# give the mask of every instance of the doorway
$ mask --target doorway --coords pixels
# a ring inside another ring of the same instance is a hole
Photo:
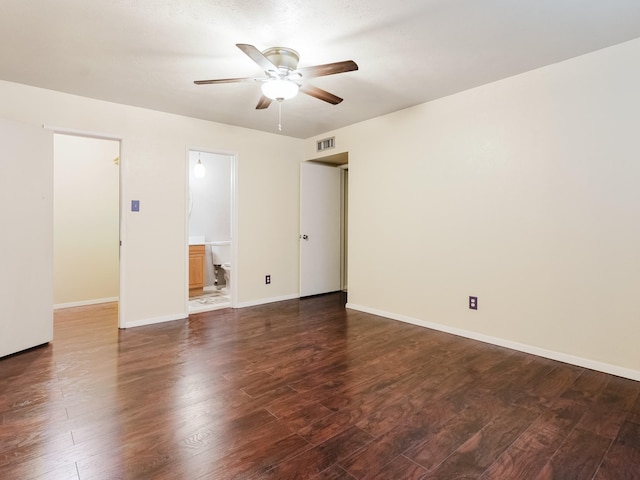
[[[100,138],[93,136],[55,132],[53,154],[53,192],[54,199],[53,226],[53,303],[55,309],[115,302],[120,302],[120,140],[111,138]]]
[[[300,296],[304,297],[339,291],[347,292],[348,276],[347,266],[348,242],[348,154],[335,155],[335,161],[330,163],[322,160],[302,162],[300,168]]]
[[[235,219],[235,182],[236,160],[234,155],[207,151],[200,149],[189,149],[188,154],[188,199],[187,203],[188,233],[188,290],[188,313],[197,313],[231,307],[234,303],[236,279],[234,273],[236,272],[234,231]]]

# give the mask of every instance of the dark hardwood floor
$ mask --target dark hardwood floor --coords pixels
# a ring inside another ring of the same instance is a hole
[[[114,304],[57,311],[53,344],[0,359],[0,479],[296,479],[513,479],[610,480],[640,479],[640,383],[573,366],[354,311],[345,310],[343,294],[336,294],[236,310],[220,310],[193,316],[188,320],[118,331]]]

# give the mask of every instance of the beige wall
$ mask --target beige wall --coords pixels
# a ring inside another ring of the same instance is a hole
[[[640,88],[640,39],[336,131],[336,150],[349,151],[349,306],[585,365],[640,379],[640,318],[637,295],[640,290]],[[479,296],[479,311],[468,310],[469,295]],[[316,138],[307,140],[306,156],[312,156]]]
[[[117,299],[119,292],[119,167],[114,161],[119,155],[119,141],[65,135],[54,135],[54,305],[61,307],[92,303]]]
[[[350,306],[588,365],[640,380],[640,357],[637,353],[640,324],[636,299],[640,284],[640,221],[640,145],[638,141],[640,101],[640,40],[634,41],[323,135],[336,134],[336,150],[349,151],[349,296]],[[141,213],[124,212],[125,318],[128,326],[186,315],[186,148],[192,147],[238,154],[238,300],[241,305],[298,294],[298,162],[314,156],[315,138],[304,141],[234,127],[0,82],[0,117],[28,123],[107,133],[123,137],[124,201],[141,200]],[[467,310],[468,295],[479,296],[479,311]],[[272,274],[272,285],[263,285],[266,273]]]
[[[304,144],[302,140],[65,94],[7,82],[0,82],[0,117],[38,126],[45,124],[57,128],[97,132],[122,138],[123,200],[126,210],[123,214],[123,254],[124,273],[121,300],[123,306],[122,315],[127,326],[184,317],[187,312],[187,205],[187,149],[191,147],[236,154],[238,161],[238,227],[237,236],[239,256],[235,273],[238,279],[237,300],[240,305],[296,296],[298,291],[298,164],[302,157]],[[132,199],[140,199],[140,212],[134,213],[127,210]],[[263,285],[266,272],[272,275],[272,285]]]

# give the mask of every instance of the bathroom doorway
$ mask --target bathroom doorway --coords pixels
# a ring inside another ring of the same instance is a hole
[[[234,274],[235,270],[234,214],[235,210],[235,169],[236,160],[234,155],[207,151],[200,149],[188,149],[188,199],[187,203],[188,233],[188,313],[197,313],[230,307],[234,304],[236,279]]]
[[[79,133],[66,133],[54,132],[53,181],[54,185],[53,284],[53,297],[54,309],[119,302],[120,291],[120,139],[100,138]]]

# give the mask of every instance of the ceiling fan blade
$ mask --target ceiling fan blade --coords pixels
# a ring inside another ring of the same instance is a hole
[[[279,72],[278,67],[275,65],[260,52],[255,46],[247,44],[235,44],[241,50],[263,69],[266,72],[272,72],[277,75]]]
[[[317,87],[309,85],[304,85],[300,87],[300,91],[306,94],[329,103],[336,105],[343,101],[343,99],[331,93]]]
[[[300,68],[294,72],[299,73],[305,78],[311,78],[341,73],[358,70],[358,65],[352,59],[347,61],[337,62],[333,63],[313,66]]]
[[[198,85],[211,84],[231,83],[244,82],[254,82],[262,79],[260,79],[249,77],[242,78],[232,78],[222,79],[202,80],[198,80],[193,82]]]
[[[256,109],[265,109],[269,107],[272,101],[273,100],[263,95],[259,100],[257,106],[256,104]]]

